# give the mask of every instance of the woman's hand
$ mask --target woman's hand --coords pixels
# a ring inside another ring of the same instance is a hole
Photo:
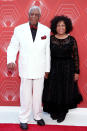
[[[45,72],[45,79],[47,79],[49,74],[49,72]]]
[[[79,77],[79,74],[75,73],[74,78],[75,81],[78,81]]]

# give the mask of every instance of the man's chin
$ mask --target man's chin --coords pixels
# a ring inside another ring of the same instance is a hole
[[[36,22],[32,21],[31,24],[33,25],[35,25],[39,22]]]

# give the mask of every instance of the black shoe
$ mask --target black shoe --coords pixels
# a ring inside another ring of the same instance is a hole
[[[51,113],[50,115],[53,120],[57,120],[58,116],[57,114]]]
[[[20,123],[20,128],[24,130],[27,130],[28,128],[28,124],[26,123]]]
[[[38,125],[43,126],[45,125],[45,123],[43,119],[37,120],[33,119],[37,122]]]
[[[57,120],[58,123],[63,122],[66,116],[66,114],[62,114],[64,115],[60,115],[59,119],[58,117]]]

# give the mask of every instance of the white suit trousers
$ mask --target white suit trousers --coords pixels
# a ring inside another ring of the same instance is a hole
[[[21,78],[20,93],[20,105],[21,103],[20,107],[19,118],[20,122],[25,123],[27,123],[29,119],[29,117],[32,111],[33,111],[33,113],[34,119],[39,120],[41,119],[42,107],[42,96],[43,88],[44,78],[36,79],[27,79]]]

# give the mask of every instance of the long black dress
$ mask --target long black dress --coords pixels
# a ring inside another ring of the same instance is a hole
[[[48,79],[45,79],[44,86],[43,94],[42,98],[43,104],[43,109],[44,111],[49,113],[52,114],[52,113],[56,114],[56,118],[59,114],[65,113],[63,112],[67,113],[68,109],[71,109],[77,107],[77,103],[78,104],[82,101],[82,97],[78,89],[77,82],[74,81],[74,75],[75,73],[79,74],[79,60],[77,44],[75,38],[69,35],[67,38],[63,39],[59,39],[52,35],[51,38],[50,49],[51,47],[51,70]]]

